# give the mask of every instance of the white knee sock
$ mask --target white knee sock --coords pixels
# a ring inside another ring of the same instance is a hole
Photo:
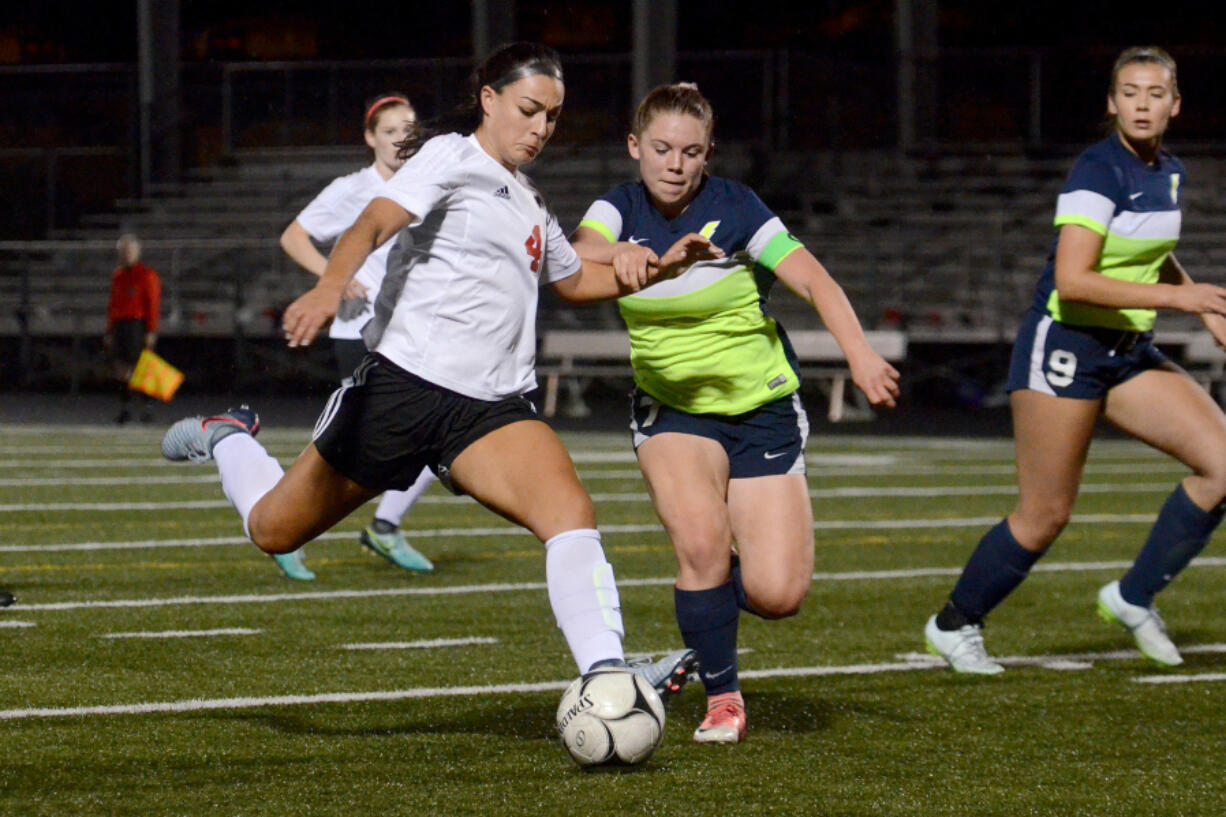
[[[605,559],[598,531],[593,529],[576,529],[556,535],[546,542],[546,573],[550,602],[558,624],[566,639],[581,673],[587,672],[594,663],[602,660],[624,658],[622,639],[624,634],[618,594],[611,566]]]
[[[373,517],[399,526],[402,518],[436,479],[433,471],[425,467],[415,482],[405,491],[399,491],[389,490],[384,493]]]
[[[248,519],[252,506],[278,483],[284,472],[280,464],[250,435],[243,433],[233,433],[219,441],[213,449],[213,457],[217,464],[220,473],[223,491],[242,519],[244,532],[249,536]]]

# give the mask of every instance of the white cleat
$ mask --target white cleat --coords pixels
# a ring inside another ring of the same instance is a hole
[[[1141,653],[1154,662],[1162,666],[1171,667],[1182,664],[1183,660],[1177,648],[1168,636],[1165,624],[1155,608],[1134,605],[1121,598],[1118,581],[1113,581],[1101,588],[1098,594],[1098,614],[1105,621],[1117,623],[1131,632]]]
[[[968,624],[956,630],[950,631],[941,630],[936,623],[936,614],[928,619],[924,631],[926,645],[929,652],[944,659],[956,673],[994,675],[1004,671],[1004,667],[992,659],[985,651],[981,625]]]

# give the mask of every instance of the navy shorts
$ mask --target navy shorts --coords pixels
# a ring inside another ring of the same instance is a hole
[[[1152,332],[1133,332],[1102,328],[1068,325],[1056,321],[1043,311],[1032,309],[1026,313],[1013,348],[1006,391],[1029,389],[1055,396],[1082,399],[1101,399],[1112,388],[1145,371],[1165,366],[1168,358],[1153,345]]]
[[[405,490],[415,482],[424,467],[430,467],[450,490],[458,492],[449,477],[449,466],[465,448],[488,433],[515,422],[537,418],[535,407],[526,397],[516,396],[496,401],[484,401],[453,392],[407,372],[377,354],[368,354],[353,374],[353,382],[338,389],[330,397],[316,425],[313,438],[320,455],[339,473],[372,491]]]
[[[736,415],[692,414],[680,411],[663,404],[636,388],[631,395],[631,430],[635,449],[652,436],[663,433],[683,433],[712,439],[723,447],[729,459],[729,475],[732,479],[789,474],[805,474],[804,450],[809,430],[807,416],[797,393],[775,400],[747,413]]]

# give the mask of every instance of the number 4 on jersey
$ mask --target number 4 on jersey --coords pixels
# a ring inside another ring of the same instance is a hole
[[[525,242],[525,246],[528,254],[532,258],[530,268],[533,273],[538,272],[540,261],[542,254],[542,243],[540,227],[538,225],[533,227],[532,233]]]

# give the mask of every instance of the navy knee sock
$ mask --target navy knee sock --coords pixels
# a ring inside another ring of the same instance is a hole
[[[1120,581],[1120,594],[1128,603],[1146,607],[1151,606],[1155,595],[1165,587],[1204,547],[1223,516],[1223,505],[1206,512],[1194,503],[1180,484],[1165,502],[1146,541],[1130,569]]]
[[[736,653],[739,610],[732,581],[714,588],[695,591],[674,589],[676,617],[685,645],[697,653],[700,666],[699,674],[708,695],[739,690]]]
[[[1013,537],[1006,518],[989,530],[981,539],[965,566],[950,596],[950,602],[965,619],[965,623],[978,624],[1026,578],[1030,569],[1042,554],[1025,549]],[[938,616],[938,625],[945,629],[957,629],[943,626],[950,623],[948,611],[943,611],[944,621]]]

